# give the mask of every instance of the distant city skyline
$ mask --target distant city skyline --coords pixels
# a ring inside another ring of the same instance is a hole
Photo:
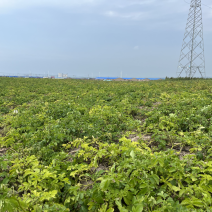
[[[130,74],[126,74],[126,75],[122,73],[119,74],[121,75],[114,76],[100,75],[102,74],[97,75],[91,74],[79,75],[75,75],[71,74],[73,75],[66,73],[43,73],[45,74],[39,73],[41,74],[37,73],[17,73],[13,72],[15,73],[0,72],[0,76],[21,76],[19,77],[24,76],[38,76],[49,77],[54,76],[61,77],[63,75],[67,75],[67,77],[76,78],[142,78],[144,77],[140,77],[130,76]],[[158,78],[157,76],[156,78]]]
[[[190,5],[181,0],[164,0],[160,1],[152,0],[57,0],[53,1],[47,0],[0,0],[0,25],[1,29],[0,40],[0,73],[15,74],[43,74],[56,75],[61,72],[71,77],[99,77],[99,72],[101,77],[121,77],[121,71],[123,77],[142,78],[153,78],[176,77],[176,72]],[[208,77],[212,76],[212,61],[210,58],[212,54],[212,30],[211,26],[212,18],[212,9],[203,6],[203,22],[205,49],[206,75]],[[212,2],[209,0],[204,0],[203,3],[212,7]]]

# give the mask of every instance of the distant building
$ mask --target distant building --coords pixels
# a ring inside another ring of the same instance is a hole
[[[67,78],[69,76],[66,74],[62,74],[62,78]]]
[[[68,75],[67,74],[59,73],[58,74],[58,78],[68,78]]]

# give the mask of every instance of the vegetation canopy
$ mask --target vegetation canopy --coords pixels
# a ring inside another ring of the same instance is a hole
[[[72,80],[2,78],[0,80],[0,212],[63,212],[67,211],[78,212],[167,212],[212,211],[212,80],[169,80],[142,82],[115,82]]]

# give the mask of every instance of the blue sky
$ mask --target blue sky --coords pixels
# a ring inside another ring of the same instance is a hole
[[[102,76],[119,77],[121,72],[124,77],[175,77],[185,28],[190,5],[181,0],[88,0],[0,0],[0,73],[17,74],[46,74],[55,75],[58,73],[68,73],[69,77],[76,76]],[[205,49],[206,71],[207,76],[212,77],[212,62],[211,58],[212,52],[212,9],[203,6],[203,16]],[[212,7],[212,0],[203,0],[202,2]]]

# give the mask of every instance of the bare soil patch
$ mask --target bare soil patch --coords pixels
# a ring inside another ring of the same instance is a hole
[[[82,148],[74,148],[73,150],[72,148],[68,154],[73,156]]]
[[[94,182],[91,180],[86,181],[88,180],[83,180],[80,182],[83,186],[83,190],[92,189]]]
[[[182,160],[184,159],[184,156],[189,155],[195,155],[190,153],[190,152],[185,151],[181,151],[179,155],[179,159]]]
[[[80,147],[78,148],[74,148],[69,150],[68,154],[74,157],[75,155],[81,148]],[[67,160],[71,162],[74,160],[71,158],[70,158]]]
[[[95,167],[91,168],[91,171],[95,172],[94,171],[96,172],[101,171],[103,171],[101,170],[105,171],[109,170],[109,166],[106,165],[108,164],[99,164],[99,165],[96,169]]]
[[[7,150],[7,148],[0,148],[0,156],[6,155],[5,154]]]
[[[136,142],[140,139],[146,141],[150,141],[151,140],[151,136],[149,135],[143,135],[140,137],[135,134],[132,134],[127,137],[127,138],[131,140],[132,142]]]
[[[157,102],[153,103],[153,106],[152,107],[144,106],[139,107],[139,109],[148,111],[152,111],[158,107],[158,106],[162,104],[161,102]]]
[[[116,78],[118,79],[114,79],[114,81],[125,81],[125,80],[121,78]]]
[[[6,127],[0,127],[0,137],[2,137],[6,136],[6,133],[10,130]]]
[[[163,103],[159,102],[156,102],[152,104],[154,105],[155,108],[157,106]]]

